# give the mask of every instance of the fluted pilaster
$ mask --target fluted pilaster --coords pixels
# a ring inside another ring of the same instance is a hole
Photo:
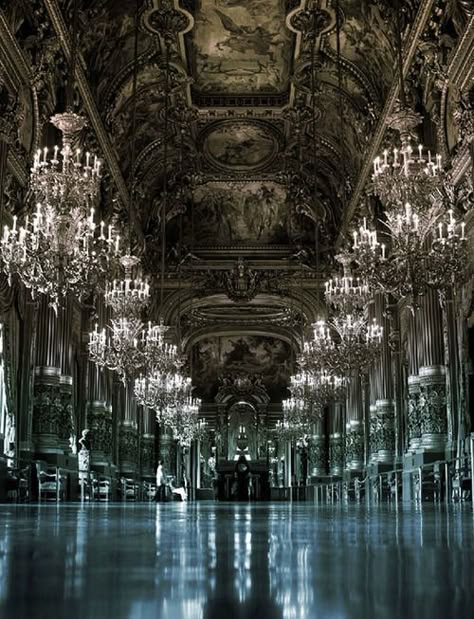
[[[60,426],[63,419],[63,410],[60,391],[60,380],[61,374],[57,318],[54,312],[48,305],[48,300],[45,296],[41,296],[38,307],[37,318],[37,333],[36,360],[33,405],[33,439],[35,452],[38,457],[46,457],[63,453],[63,449],[60,441]]]
[[[344,463],[344,453],[343,434],[345,410],[345,404],[342,402],[335,402],[330,406],[329,427],[329,471],[331,476],[341,476],[343,471]]]

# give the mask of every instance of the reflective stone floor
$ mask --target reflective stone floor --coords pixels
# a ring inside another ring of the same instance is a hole
[[[319,507],[308,504],[243,504],[172,503],[159,505],[123,504],[19,506],[0,505],[0,617],[24,618],[59,617],[82,618],[257,619],[353,619],[465,618],[474,616],[474,517],[470,506],[433,507],[402,507],[328,506]]]

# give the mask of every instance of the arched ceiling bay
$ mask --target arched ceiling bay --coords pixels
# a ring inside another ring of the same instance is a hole
[[[137,127],[137,171],[141,199],[137,207],[145,235],[153,236],[159,213],[164,140],[168,140],[171,173],[181,165],[181,178],[193,172],[195,182],[203,186],[192,191],[199,204],[211,183],[244,182],[260,183],[260,195],[273,194],[276,184],[288,179],[288,167],[297,173],[304,198],[298,211],[322,222],[328,236],[335,237],[345,201],[360,169],[364,151],[394,75],[393,14],[387,4],[373,0],[340,0],[342,91],[338,88],[336,46],[336,4],[335,0],[199,0],[167,0],[179,14],[180,28],[171,49],[171,120],[168,136],[164,136],[163,109],[164,73],[163,43],[153,23],[161,0],[143,0],[140,13]],[[133,61],[133,13],[135,4],[126,0],[83,0],[81,7],[81,47],[91,87],[118,154],[125,178],[130,174],[131,104]],[[306,10],[317,6],[322,21],[317,42],[317,118],[315,126],[317,148],[313,151],[310,44],[303,27]],[[236,209],[231,241],[269,243],[291,241],[284,209],[278,213],[282,233],[273,237],[271,231],[256,234],[241,225],[243,210]],[[208,236],[222,240],[222,223],[206,221]],[[188,117],[173,117],[173,111],[182,108],[189,110]],[[311,164],[316,150],[316,167]]]

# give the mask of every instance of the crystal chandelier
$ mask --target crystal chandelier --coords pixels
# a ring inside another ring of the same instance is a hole
[[[111,308],[113,315],[123,317],[132,317],[139,318],[142,314],[149,302],[150,294],[150,287],[147,281],[142,278],[139,273],[134,277],[133,273],[140,263],[138,257],[127,255],[121,258],[120,262],[124,271],[124,275],[123,279],[114,279],[106,283],[104,298],[106,306]]]
[[[119,319],[112,319],[109,327],[100,329],[96,323],[94,331],[89,333],[89,357],[91,361],[101,368],[107,368],[117,373],[125,385],[129,376],[134,374],[145,362],[142,349],[139,345],[141,330],[141,322],[120,317]]]
[[[327,302],[337,310],[347,312],[356,309],[364,308],[373,296],[366,278],[357,277],[353,276],[351,272],[350,267],[353,257],[347,253],[336,255],[336,260],[342,264],[343,268],[343,275],[332,279],[325,283],[325,298]]]
[[[414,149],[411,144],[411,137],[414,131],[421,121],[421,116],[404,106],[390,116],[387,123],[388,127],[396,131],[399,135],[399,144],[389,149],[385,149],[382,155],[375,158],[372,179],[374,192],[388,209],[395,205],[409,201],[427,209],[443,200],[444,190],[447,180],[446,175],[442,166],[441,155],[432,153],[420,144]]]
[[[106,237],[104,221],[98,226],[95,222],[94,206],[98,203],[101,177],[100,171],[101,163],[96,156],[74,147],[74,142],[86,124],[86,119],[72,111],[75,76],[77,37],[77,0],[74,1],[73,16],[71,65],[66,96],[66,112],[52,116],[51,123],[62,133],[61,145],[50,149],[44,147],[36,152],[30,174],[31,193],[38,210],[20,226],[15,218],[12,228],[5,226],[2,238],[2,254],[1,267],[10,280],[15,276],[30,290],[33,297],[39,293],[49,295],[52,307],[56,309],[62,298],[72,294],[81,301],[98,287],[102,287],[107,272],[113,265],[119,251],[119,236],[115,237],[110,225]]]
[[[285,433],[290,440],[298,440],[311,432],[311,422],[309,417],[308,410],[303,398],[296,396],[292,394],[290,398],[283,400],[282,404],[283,412],[283,428],[285,429]]]
[[[100,184],[100,173],[101,161],[89,152],[84,153],[79,149],[73,149],[73,142],[77,134],[83,129],[86,124],[85,118],[69,110],[51,117],[51,123],[62,133],[62,147],[54,146],[48,159],[48,148],[39,149],[34,158],[30,179],[31,188],[37,201],[47,205],[52,208],[58,216],[70,216],[71,211],[81,213],[85,211],[90,204],[94,204],[99,192]]]
[[[174,438],[181,447],[190,447],[192,442],[196,440],[203,440],[207,434],[206,422],[199,418],[201,404],[200,400],[189,395],[183,403],[175,410],[173,414],[163,419],[164,425],[170,428]]]
[[[353,233],[353,245],[352,254],[360,269],[369,282],[371,287],[400,298],[411,296],[415,305],[418,296],[424,294],[429,287],[440,290],[464,281],[467,273],[468,257],[468,244],[465,235],[465,224],[456,220],[451,209],[445,212],[441,211],[437,208],[430,211],[420,212],[413,209],[410,203],[406,203],[403,209],[387,211],[385,226],[386,230],[385,243],[378,241],[377,232],[368,228],[365,218],[360,230]]]
[[[175,410],[185,403],[191,395],[192,389],[192,383],[191,378],[184,376],[177,367],[173,370],[165,371],[156,370],[141,376],[135,380],[135,395],[139,404],[145,405],[156,412],[158,421],[170,420]]]
[[[97,287],[103,287],[106,273],[115,267],[119,254],[119,236],[115,234],[110,224],[106,233],[104,221],[98,226],[95,222],[95,211],[91,207],[88,217],[58,217],[53,208],[39,204],[31,218],[27,216],[23,226],[17,226],[17,218],[13,217],[13,227],[5,226],[0,242],[2,251],[2,268],[9,278],[10,283],[14,275],[18,276],[22,282],[31,292],[33,299],[38,293],[50,295],[52,307],[57,307],[60,299],[71,293],[81,301]]]
[[[111,309],[111,316],[110,325],[99,330],[97,323],[94,330],[89,335],[89,356],[92,362],[101,367],[105,367],[117,373],[125,384],[130,377],[138,373],[145,365],[147,361],[147,345],[151,326],[145,331],[141,316],[149,302],[150,291],[148,283],[140,277],[138,270],[133,277],[133,269],[139,265],[138,258],[127,255],[120,260],[125,273],[124,278],[107,283],[104,297],[105,305]]]
[[[362,312],[340,316],[335,316],[326,321],[319,321],[313,325],[313,340],[306,343],[304,351],[306,363],[314,370],[322,370],[327,373],[338,376],[347,377],[355,370],[362,374],[368,371],[371,364],[377,360],[381,352],[383,329],[374,319],[369,323]]]

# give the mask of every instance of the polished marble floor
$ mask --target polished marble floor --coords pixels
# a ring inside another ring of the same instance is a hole
[[[470,506],[400,508],[355,506],[316,506],[308,504],[255,504],[171,503],[158,505],[129,504],[67,505],[0,505],[0,616],[14,619],[67,617],[76,618],[253,619],[383,619],[466,618],[474,616],[474,515]]]

